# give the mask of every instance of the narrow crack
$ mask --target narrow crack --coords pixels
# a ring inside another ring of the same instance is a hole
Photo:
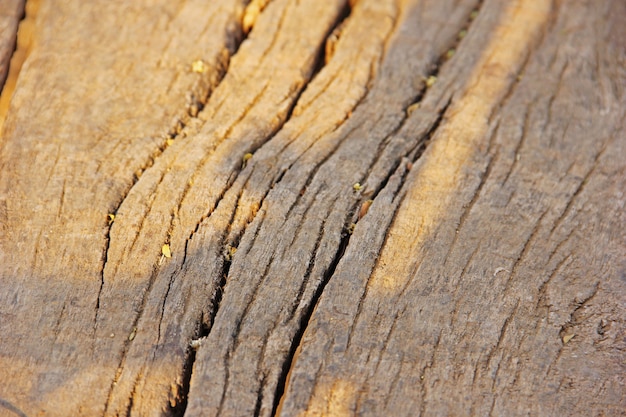
[[[287,377],[292,366],[296,351],[300,344],[314,310],[327,284],[336,271],[337,267],[343,256],[350,240],[351,234],[344,232],[335,255],[320,284],[313,295],[310,306],[300,320],[300,326],[292,341],[289,354],[286,360],[284,361],[274,397],[272,415],[276,415],[277,408],[283,399],[287,383]],[[410,149],[395,162],[387,174],[369,197],[374,200],[387,185],[392,175],[396,172],[401,161],[407,159],[414,162],[421,157],[431,138],[440,126],[443,117],[452,101],[451,95],[438,113],[437,117],[428,131],[423,134]],[[405,110],[403,119],[399,123],[397,127],[382,140],[376,157],[362,181],[366,181],[381,155],[382,151],[394,135],[404,127],[406,121],[410,115],[408,110],[411,105],[421,102],[428,89],[426,81],[423,87]],[[356,201],[351,210],[349,210],[344,221],[344,230],[348,227],[358,205],[363,203],[361,198]],[[427,77],[437,76],[443,62],[444,53],[434,65]],[[308,185],[320,167],[329,157],[317,165],[307,181]],[[447,52],[456,46],[461,39],[457,38],[455,42],[445,48]],[[409,170],[404,171],[399,188],[400,189],[405,180]],[[473,18],[468,17],[467,27]],[[399,199],[398,207],[403,200]],[[344,141],[340,141],[336,149]],[[476,14],[476,8],[471,14]]]
[[[209,314],[202,312],[197,322],[196,328],[196,333],[190,342],[187,348],[184,359],[180,386],[176,396],[178,400],[175,405],[169,404],[168,409],[170,417],[182,417],[185,413],[188,404],[191,379],[196,358],[196,350],[201,346],[201,339],[206,338],[209,334],[212,327],[223,296],[223,289],[232,264],[232,254],[231,257],[224,256],[221,273],[216,288],[214,295],[209,304],[213,307]],[[232,222],[237,210],[233,210],[229,225],[233,223]],[[184,244],[186,248],[193,234],[193,232]],[[237,206],[244,188],[238,193]],[[196,233],[201,223],[199,222],[195,229]],[[165,300],[164,298],[163,309],[165,305]],[[225,250],[221,253],[225,254]]]
[[[319,50],[312,73],[309,78],[299,90],[292,101],[282,122],[263,140],[256,146],[247,149],[250,153],[254,153],[261,147],[273,139],[276,135],[292,117],[293,111],[306,88],[311,83],[315,77],[325,66],[325,47],[321,46]],[[215,298],[212,302],[211,322],[211,326],[218,312],[222,294],[222,290],[226,284],[226,281],[232,260],[228,259],[224,264],[221,278]],[[193,234],[197,232],[202,222],[210,217],[226,194],[230,191],[240,175],[243,171],[243,167],[235,171],[236,173],[234,178],[223,191],[212,209],[199,220],[195,229],[190,235],[187,240],[188,241],[192,238]],[[244,189],[246,188],[247,182],[252,174],[251,170],[244,185],[239,193],[238,199],[232,214],[228,230],[225,234],[229,245],[236,247],[238,242],[245,232],[245,228],[240,232],[238,236],[230,237],[230,228],[236,214],[239,200]],[[331,25],[324,39],[328,39],[335,30],[350,16],[351,10],[349,3],[346,3],[333,25]],[[271,185],[259,203],[259,208],[269,192],[283,177],[285,171],[283,171]],[[313,174],[308,179],[305,188],[311,181],[315,173],[321,164],[318,164]]]
[[[327,282],[334,273],[337,266],[344,253],[350,238],[350,233],[345,233],[342,237],[337,251],[328,269],[324,275],[321,285],[317,288],[312,301],[311,306],[301,320],[300,329],[292,345],[289,360],[283,364],[283,371],[277,389],[277,394],[274,398],[273,413],[276,409],[284,391],[286,379],[295,350],[299,345],[306,326],[317,303]],[[195,349],[189,348],[183,371],[184,375],[180,398],[183,400],[171,409],[172,415],[183,415],[187,405],[187,398],[189,391],[189,383],[195,360]],[[200,326],[199,337],[205,337],[209,334],[220,305],[222,293],[221,289],[226,283],[231,261],[224,262],[219,289],[211,303],[213,307],[210,316],[210,326]],[[270,140],[284,125],[292,117],[292,113],[304,88],[303,86],[290,107],[283,122],[277,128],[275,132],[270,135],[252,151],[254,151]],[[236,181],[242,169],[236,173],[234,178],[226,188],[212,209],[200,219],[194,231],[190,234],[188,241],[198,229],[201,223],[212,214],[224,196]],[[321,48],[314,71],[307,83],[309,83],[322,68],[325,61],[324,48]],[[333,32],[337,26],[341,24],[349,14],[350,10],[348,5],[345,11],[329,33]],[[344,221],[344,228],[347,226],[354,210],[350,210]],[[322,164],[318,164],[307,182],[309,184],[317,171]],[[226,379],[228,382],[228,367],[225,366]],[[223,405],[224,398],[221,399],[220,410]],[[244,228],[240,236],[245,232]],[[204,321],[202,316],[200,321]],[[232,214],[235,215],[236,209]]]
[[[190,120],[197,118],[197,112],[201,110],[207,103],[212,93],[219,85],[226,75],[230,62],[230,58],[236,54],[240,46],[246,38],[241,31],[241,21],[237,29],[232,29],[230,34],[232,39],[226,40],[230,50],[230,54],[227,58],[226,62],[218,62],[213,83],[205,79],[200,80],[196,85],[190,87],[188,94],[190,98],[188,106],[183,112],[184,116],[176,118],[171,127],[164,136],[165,140],[157,147],[147,159],[145,163],[133,173],[132,181],[122,193],[116,205],[108,213],[115,215],[131,191],[137,183],[143,172],[154,164],[154,162],[163,152],[167,147],[171,140],[175,140],[186,135],[184,129],[190,122]],[[110,231],[113,221],[110,221],[108,225],[105,229],[105,243],[102,266],[101,283],[96,304],[96,316],[94,320],[94,335],[97,325],[97,318],[100,305],[100,297],[104,283],[104,270],[107,262],[110,243]],[[201,83],[207,83],[204,93],[200,94],[196,91]]]
[[[320,47],[311,75],[299,89],[296,93],[281,123],[263,140],[255,146],[252,146],[246,149],[247,153],[253,154],[259,150],[264,145],[272,140],[291,119],[294,111],[300,98],[306,89],[306,86],[310,84],[318,73],[325,67],[325,48]],[[213,209],[199,220],[197,228],[190,234],[189,240],[197,230],[200,223],[210,216],[219,203],[237,180],[239,175],[243,172],[244,167],[233,170],[236,174],[232,182],[229,181],[229,185],[225,188],[216,202]],[[334,31],[338,27],[350,16],[351,8],[347,3],[335,22],[330,28],[324,39],[327,39]],[[268,83],[250,105],[250,109],[260,98],[269,85]],[[284,170],[270,186],[271,189],[281,180],[285,172]],[[203,160],[200,164],[200,166],[204,165],[207,161]],[[228,137],[228,134],[232,128],[232,127],[223,137]],[[247,114],[247,110],[243,114]],[[233,126],[237,124],[236,121]]]
[[[489,146],[488,146],[486,166],[479,175],[480,182],[477,187],[473,192],[472,196],[469,203],[463,205],[464,209],[459,219],[455,234],[444,259],[449,260],[453,249],[455,248],[461,231],[464,227],[466,221],[478,200],[487,181],[490,178],[494,163],[497,159],[498,155],[498,151],[492,151],[493,147],[493,142],[499,131],[500,121],[498,118],[489,138]]]
[[[328,210],[325,215],[319,228],[318,233],[311,256],[295,299],[286,321],[291,321],[295,316],[309,281],[311,275],[316,263],[318,252],[324,237],[326,222],[335,207],[334,203]],[[306,212],[303,216],[302,224],[306,224]],[[344,221],[344,230],[346,226]],[[308,208],[313,206],[313,203]],[[299,228],[298,231],[303,229]]]
[[[171,417],[183,417],[188,405],[190,385],[193,371],[193,367],[195,362],[197,349],[201,344],[200,340],[206,337],[209,333],[210,325],[206,324],[203,312],[197,325],[196,334],[194,338],[187,348],[181,374],[181,383],[177,390],[176,395],[171,395],[177,399],[174,405],[171,400],[167,406],[167,412],[164,414]]]
[[[15,405],[8,401],[3,398],[0,398],[0,408],[7,410],[12,413],[19,417],[28,417],[26,413],[25,413],[19,408]]]
[[[257,400],[255,404],[254,413],[254,417],[256,417],[260,416],[262,404],[263,404],[263,389],[265,385],[266,379],[265,375],[261,381],[261,382],[257,391]]]
[[[219,85],[227,73],[231,57],[235,55],[246,37],[242,35],[241,22],[238,28],[233,30],[230,42],[231,52],[226,62],[218,63],[217,71],[213,76],[216,80],[207,87],[205,93],[199,96],[197,92],[198,84],[192,86],[188,93],[190,98],[188,106],[184,111],[184,116],[177,118],[171,127],[165,135],[165,139],[151,154],[144,165],[134,172],[132,181],[120,197],[118,202],[109,213],[115,215],[145,170],[154,164],[155,159],[160,156],[171,141],[186,135],[185,128],[191,120],[197,118],[198,113],[207,103],[212,93]],[[182,401],[172,408],[172,415],[183,415],[187,404],[187,397],[193,364],[195,360],[195,350],[191,349],[183,369]],[[104,272],[108,259],[108,254],[110,246],[110,239],[111,221],[105,229],[105,246],[103,250],[102,272],[100,278],[100,286],[97,297],[93,330],[95,340],[101,296],[104,285]],[[125,340],[120,362],[109,391],[105,405],[105,414],[108,409],[115,386],[121,374],[131,340]],[[134,321],[132,327],[134,332],[141,317],[146,298],[151,289],[158,271],[154,269],[149,280],[148,287],[144,293],[141,308]]]
[[[218,409],[216,415],[221,415],[226,399],[226,394],[229,388],[230,379],[229,360],[237,346],[243,320],[248,314],[253,301],[255,299],[259,289],[262,285],[269,272],[270,267],[272,266],[274,259],[274,254],[272,254],[266,266],[260,279],[253,289],[250,299],[246,304],[246,306],[240,317],[236,321],[236,325],[232,335],[233,341],[232,345],[230,346],[227,354],[223,358],[223,365],[225,374],[221,397]]]
[[[160,315],[157,330],[157,340],[153,349],[153,362],[156,358],[156,354],[161,340],[161,333],[162,335],[161,328],[163,319],[165,312],[166,302],[171,289],[171,287],[175,279],[175,273],[172,273],[170,277],[169,281],[163,300],[161,304]]]
[[[273,399],[272,416],[276,416],[276,412],[285,392],[287,384],[287,377],[292,366],[296,351],[300,345],[313,313],[326,286],[336,270],[339,263],[342,259],[349,242],[351,235],[350,233],[343,233],[336,252],[318,287],[314,293],[310,303],[304,314],[301,317],[298,329],[292,340],[288,356],[283,362],[281,370]],[[353,213],[348,212],[344,220],[344,230],[350,222]]]
[[[384,150],[390,142],[405,126],[415,108],[421,103],[439,74],[444,63],[453,57],[454,53],[449,52],[455,51],[459,44],[463,39],[472,22],[476,17],[484,0],[480,0],[475,8],[470,13],[466,19],[466,23],[461,28],[458,33],[448,44],[444,46],[443,51],[438,56],[437,60],[427,65],[430,69],[423,78],[423,84],[415,96],[404,109],[402,118],[394,129],[392,129],[380,143],[374,160],[365,174],[362,179],[362,183],[366,183],[383,155]],[[414,162],[423,154],[430,140],[439,126],[445,113],[452,101],[452,95],[450,95],[446,102],[438,112],[438,115],[430,128],[422,135],[415,140],[415,145],[407,152],[396,159],[382,183],[376,188],[375,196],[382,189],[399,164],[402,158],[408,158]]]
[[[117,369],[116,374],[111,384],[105,405],[104,414],[107,412],[114,392],[114,389],[122,374],[130,345],[134,339],[134,335],[137,331],[137,325],[143,315],[145,304],[147,298],[146,294],[150,292],[154,283],[158,269],[154,267],[149,280],[149,284],[144,294],[141,305],[139,309],[139,312],[135,317],[131,326],[131,335],[125,338],[120,360]]]
[[[439,111],[437,117],[428,130],[415,140],[415,144],[402,155],[399,156],[390,168],[387,174],[370,194],[366,195],[357,201],[357,204],[363,204],[363,199],[365,196],[369,200],[375,200],[379,194],[387,185],[390,179],[396,172],[402,161],[407,160],[407,170],[402,177],[402,183],[404,182],[413,164],[421,157],[441,123],[446,112],[452,101],[452,97],[450,97],[445,105]],[[363,178],[364,183],[369,181],[369,177],[374,167],[379,159],[377,158],[372,164],[370,168]]]
[[[132,409],[134,404],[134,397],[136,392],[136,388],[139,380],[139,377],[137,377],[134,382],[132,388],[131,393],[129,397],[129,401],[125,414],[126,417],[130,417],[132,413]]]
[[[346,1],[337,18],[324,37],[324,41],[316,59],[312,74],[310,78],[311,83],[315,78],[328,63],[332,55],[332,51],[329,51],[328,44],[334,40],[338,40],[338,35],[348,18],[351,16],[352,12],[351,1]]]
[[[104,271],[107,263],[110,244],[110,232],[117,210],[120,206],[124,198],[122,198],[121,201],[114,205],[112,209],[109,212],[106,220],[107,224],[105,227],[105,245],[102,252],[102,268],[100,274],[100,283],[96,299],[94,318],[92,329],[93,334],[92,339],[94,346],[96,342],[96,335],[99,312],[101,301],[101,297],[104,285]]]

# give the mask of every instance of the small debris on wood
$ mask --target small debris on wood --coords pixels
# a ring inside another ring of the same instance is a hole
[[[208,66],[201,60],[194,60],[192,64],[192,72],[197,73],[204,73],[208,70]]]
[[[198,114],[200,110],[200,105],[199,107],[198,103],[193,103],[189,108],[189,115],[192,117],[197,117]]]
[[[363,188],[363,186],[359,183],[358,182],[353,185],[353,188],[356,193],[357,192],[361,191]]]
[[[231,262],[234,255],[237,251],[237,248],[229,244],[228,243],[225,247],[224,253],[224,257],[227,262]]]
[[[134,327],[129,336],[128,339],[130,341],[134,340],[134,339],[136,335],[137,329],[138,328]]]
[[[610,322],[604,319],[601,319],[597,328],[597,332],[600,336],[604,336],[606,332],[610,327]]]
[[[162,254],[159,260],[158,264],[161,265],[165,259],[166,258],[171,258],[171,252],[169,244],[164,244],[162,247]]]
[[[420,102],[418,102],[410,105],[407,109],[406,114],[407,112],[407,117],[411,115],[414,111],[420,108]]]
[[[433,86],[436,82],[437,81],[437,77],[433,75],[431,75],[425,80],[425,84],[427,88],[429,88]]]
[[[247,163],[253,156],[253,154],[251,153],[247,153],[243,156],[242,161],[243,159],[242,165],[242,169],[244,169],[246,167]]]
[[[113,222],[115,218],[115,214],[109,213],[108,216],[108,223],[110,226]]]
[[[245,35],[251,30],[260,14],[269,2],[269,0],[252,0],[246,9],[244,15],[242,23],[242,28]]]
[[[374,201],[370,199],[363,202],[360,209],[358,217],[359,220],[363,218],[367,213],[370,207],[373,202]]]
[[[345,24],[344,20],[338,27],[334,29],[332,33],[328,36],[325,47],[325,65],[331,60],[333,56],[342,31]]]
[[[563,344],[566,344],[576,335],[572,333],[573,334],[567,334],[562,337],[562,340]]]
[[[499,267],[497,268],[496,268],[493,274],[494,278],[500,272],[509,272],[510,274],[510,271],[503,267]],[[458,231],[457,232],[458,234]]]

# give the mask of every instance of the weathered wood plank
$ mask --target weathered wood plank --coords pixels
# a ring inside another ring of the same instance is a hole
[[[0,387],[0,409],[14,415],[224,415],[367,414],[371,415],[458,414],[618,414],[623,401],[624,266],[624,151],[625,7],[617,1],[557,3],[549,1],[303,0],[180,2],[47,2],[38,13],[34,46],[23,68],[0,141],[0,331],[0,353],[0,379],[13,382]]]
[[[359,225],[335,274],[331,278],[312,317],[292,370],[282,409],[284,415],[591,415],[619,415],[624,411],[623,308],[626,297],[623,260],[626,252],[623,203],[626,182],[624,104],[623,36],[624,6],[615,2],[563,4],[533,1],[508,4],[465,90],[455,97],[429,148],[408,177],[402,201],[384,242],[371,232],[374,226],[389,223],[389,200],[375,200],[368,214]],[[482,13],[495,5],[485,2],[476,26],[483,30]]]
[[[0,238],[2,333],[11,337],[2,338],[2,379],[13,383],[2,387],[2,397],[18,403],[28,415],[42,410],[61,415],[80,409],[86,415],[102,414],[133,318],[119,316],[118,337],[106,342],[98,341],[96,319],[109,231],[107,213],[113,213],[139,173],[167,146],[167,139],[193,115],[222,76],[241,36],[242,2],[231,1],[213,2],[208,6],[203,2],[45,2],[39,11],[36,44],[22,70],[2,135],[0,191],[0,215],[3,225]],[[192,62],[203,59],[206,70],[193,71]],[[80,396],[75,392],[79,387],[87,387]]]
[[[352,23],[367,28],[391,18],[396,22],[387,42],[386,53],[367,94],[338,132],[320,138],[308,149],[301,145],[303,155],[283,161],[280,152],[278,160],[285,171],[260,203],[260,211],[242,238],[226,279],[220,307],[207,337],[201,341],[191,382],[188,415],[271,415],[277,406],[286,370],[285,365],[293,351],[298,334],[342,249],[342,242],[360,204],[373,196],[405,154],[411,153],[421,143],[402,141],[386,143],[391,134],[403,125],[408,107],[422,94],[424,80],[447,46],[465,24],[474,5],[469,2],[455,9],[452,3],[437,2],[422,4],[407,2],[396,8],[393,2],[359,2],[347,22],[333,59],[341,57],[346,46],[340,42],[363,39],[361,33],[352,30]],[[434,124],[446,100],[441,99],[438,107],[434,106],[422,114],[423,134]],[[266,173],[276,161],[276,152],[269,161],[253,156],[251,170]],[[315,117],[320,104],[307,111],[294,111],[294,116],[283,130],[288,133],[299,118]],[[268,142],[268,147],[284,148],[285,137],[279,134]],[[247,188],[258,190],[259,185],[254,176],[246,177]],[[363,17],[373,14],[371,23],[364,24]],[[353,186],[361,182],[366,188],[356,191]],[[410,27],[421,27],[420,38]],[[310,92],[317,88],[316,78],[310,85]],[[306,140],[307,131],[303,131],[299,140]],[[396,65],[401,56],[404,60],[401,68]],[[326,76],[326,67],[319,75]]]
[[[181,370],[190,353],[189,341],[200,334],[203,316],[208,327],[213,307],[211,302],[222,283],[224,272],[224,252],[236,209],[246,219],[254,216],[236,204],[244,190],[228,192],[241,168],[244,155],[257,149],[282,126],[301,91],[312,75],[325,37],[340,17],[345,5],[342,1],[322,4],[316,1],[276,1],[269,4],[233,60],[226,76],[199,117],[202,126],[179,142],[173,144],[139,180],[120,207],[112,229],[99,314],[98,330],[104,338],[118,327],[120,311],[131,315],[138,311],[137,336],[125,353],[110,401],[116,409],[125,409],[131,400],[133,412],[143,413],[142,408],[153,409],[155,401],[150,397],[161,385],[160,397],[173,395],[171,377]],[[156,271],[164,242],[170,246],[173,255]],[[303,29],[302,22],[312,18],[317,24]],[[267,190],[256,188],[261,197]],[[150,293],[137,302],[145,290]],[[255,269],[263,266],[259,258]],[[203,396],[213,395],[209,390]]]

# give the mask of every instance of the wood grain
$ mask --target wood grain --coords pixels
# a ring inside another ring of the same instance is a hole
[[[626,246],[624,199],[626,8],[620,1],[479,0],[338,0],[77,2],[43,1],[36,15],[33,41],[19,74],[0,140],[0,381],[0,415],[95,416],[394,415],[620,415],[624,407],[624,349]]]

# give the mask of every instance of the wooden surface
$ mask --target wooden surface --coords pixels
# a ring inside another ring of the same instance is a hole
[[[20,23],[20,19],[24,17],[24,12],[25,0],[2,0],[0,3],[0,92],[12,91],[27,49],[25,44],[30,36],[24,36],[32,25],[31,20],[23,20],[21,25],[22,29],[22,47],[17,49],[17,33]],[[0,95],[0,132],[2,129],[2,121],[6,116],[10,93],[4,93]],[[9,77],[9,71],[10,67],[13,71]],[[10,64],[13,57],[13,65]]]
[[[28,0],[25,20],[34,22],[27,57],[17,72],[15,88],[4,87],[0,102],[10,102],[0,137],[0,413],[10,416],[475,415],[622,415],[626,405],[626,230],[626,100],[626,4],[620,1],[479,0],[263,0],[94,2],[48,1],[34,7]]]

